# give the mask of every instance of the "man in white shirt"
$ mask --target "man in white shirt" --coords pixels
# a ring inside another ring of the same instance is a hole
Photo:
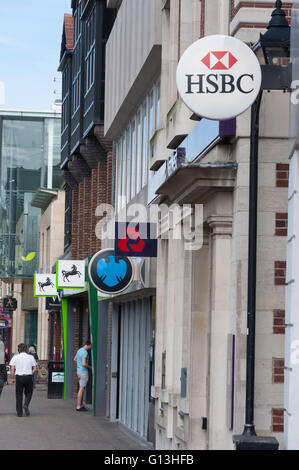
[[[16,404],[17,416],[19,417],[23,416],[23,408],[25,412],[26,416],[29,416],[29,405],[32,397],[33,389],[33,375],[37,370],[37,364],[33,356],[27,353],[27,345],[21,342],[18,346],[18,350],[19,354],[13,356],[10,362],[10,367],[12,384],[16,384]],[[25,402],[23,407],[23,394],[25,392]]]

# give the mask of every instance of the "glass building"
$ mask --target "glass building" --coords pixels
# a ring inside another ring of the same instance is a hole
[[[60,166],[60,145],[61,117],[60,113],[54,112],[34,112],[0,111],[0,249],[0,278],[4,279],[23,278],[31,278],[39,266],[40,226],[40,209],[31,205],[31,201],[38,189],[59,189],[62,183]]]

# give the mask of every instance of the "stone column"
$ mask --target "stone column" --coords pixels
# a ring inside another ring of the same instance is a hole
[[[230,333],[231,309],[231,249],[232,227],[232,216],[209,216],[207,222],[210,228],[210,336],[209,353],[210,365],[209,369],[208,420],[208,435],[209,449],[229,449],[231,438],[231,433],[228,428],[227,421],[227,407],[228,403],[227,390],[228,335]]]

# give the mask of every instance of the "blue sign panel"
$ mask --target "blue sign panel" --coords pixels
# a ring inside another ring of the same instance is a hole
[[[134,270],[133,265],[129,259],[129,258],[122,256],[116,256],[114,250],[110,249],[106,249],[100,251],[93,256],[88,266],[89,279],[96,289],[105,294],[116,294],[121,292],[129,286],[133,280],[134,276]]]
[[[157,257],[157,229],[156,224],[148,223],[122,222],[115,222],[115,254],[118,256],[141,257]]]

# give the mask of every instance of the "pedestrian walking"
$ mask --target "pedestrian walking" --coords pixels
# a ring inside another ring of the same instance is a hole
[[[4,344],[0,338],[0,396],[1,396],[3,389],[4,385],[7,385],[7,371],[5,361],[5,349]]]
[[[29,349],[28,350],[29,354],[33,355],[33,356],[37,363],[39,359],[39,358],[37,354],[36,349],[34,345],[30,345]]]
[[[31,345],[28,350],[29,354],[31,354],[34,358],[38,366],[38,364],[39,358],[37,354],[36,349],[34,345]],[[33,387],[34,389],[36,385],[36,381],[38,372],[36,371],[33,375]]]
[[[76,411],[89,411],[83,405],[83,401],[84,393],[86,386],[88,382],[88,369],[92,370],[92,367],[87,363],[88,353],[92,346],[90,341],[86,341],[83,347],[78,350],[74,359],[77,363],[77,374],[79,382],[79,390],[77,396],[77,402]]]
[[[23,416],[23,407],[25,412],[26,416],[30,415],[29,409],[29,405],[32,397],[33,391],[33,375],[37,369],[37,364],[33,356],[27,353],[27,345],[21,342],[18,346],[18,354],[14,355],[10,362],[11,378],[12,384],[15,384],[16,402],[16,406],[17,416],[19,417]],[[25,394],[25,401],[23,406],[23,394]]]

